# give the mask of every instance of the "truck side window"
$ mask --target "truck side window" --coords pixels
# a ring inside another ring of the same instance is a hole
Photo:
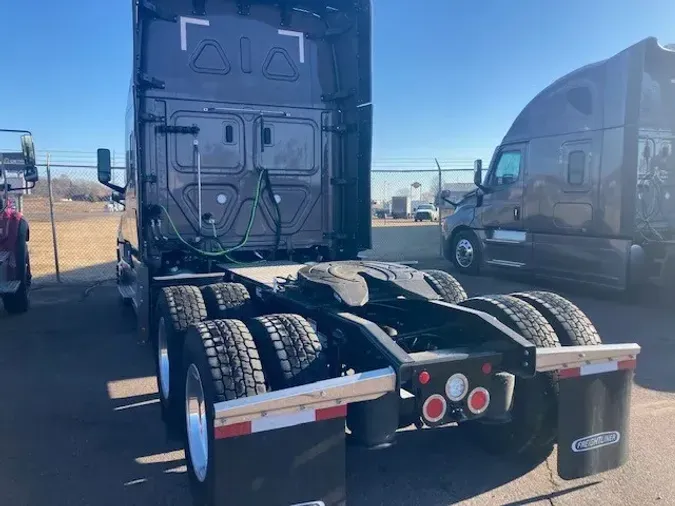
[[[584,184],[585,176],[585,155],[584,151],[578,150],[569,153],[568,162],[568,172],[567,179],[569,184],[577,186]]]
[[[512,183],[518,180],[520,172],[521,159],[521,155],[520,151],[506,151],[501,153],[496,167],[490,180],[490,186],[499,186]]]

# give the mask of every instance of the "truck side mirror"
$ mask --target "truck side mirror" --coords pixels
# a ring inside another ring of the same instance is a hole
[[[101,148],[97,150],[97,171],[98,181],[106,186],[111,180],[111,157],[110,150]]]
[[[477,159],[474,163],[474,184],[481,189],[483,180],[482,173],[482,161],[481,159]]]
[[[24,163],[26,167],[35,167],[36,163],[35,149],[33,139],[31,134],[25,134],[20,137],[23,157],[24,159]]]
[[[27,166],[24,171],[24,180],[28,183],[35,183],[38,181],[39,177],[37,167],[33,166]]]

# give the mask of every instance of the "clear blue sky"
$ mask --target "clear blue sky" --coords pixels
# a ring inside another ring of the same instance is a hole
[[[675,42],[675,0],[375,0],[374,46],[375,159],[398,157],[439,157],[444,158],[486,156],[486,151],[497,143],[519,110],[542,88],[561,75],[581,65],[604,58],[651,34],[664,43]],[[0,63],[3,72],[0,94],[1,123],[5,128],[23,127],[33,130],[38,149],[93,151],[100,145],[122,150],[124,135],[123,121],[131,61],[130,0],[99,1],[67,0],[17,0],[1,2]]]

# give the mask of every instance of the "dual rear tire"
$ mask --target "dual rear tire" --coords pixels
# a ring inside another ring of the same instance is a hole
[[[516,378],[510,412],[507,416],[497,419],[486,418],[462,425],[469,436],[487,452],[495,454],[514,454],[532,462],[542,461],[550,454],[557,439],[558,403],[558,373],[537,373],[533,378]],[[539,348],[603,344],[597,331],[586,315],[570,301],[554,293],[541,291],[515,293],[510,295],[497,295],[477,297],[463,301],[460,305],[482,311],[492,316]]]
[[[328,361],[320,338],[306,319],[295,314],[277,314],[255,317],[248,292],[243,286],[232,283],[219,283],[202,288],[183,286],[164,288],[160,293],[157,309],[156,354],[157,378],[163,417],[171,434],[183,440],[190,484],[196,504],[213,504],[216,475],[221,479],[227,475],[213,467],[215,403],[263,394],[267,392],[327,379],[329,375]]]

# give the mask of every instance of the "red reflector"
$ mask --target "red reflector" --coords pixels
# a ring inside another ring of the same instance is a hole
[[[634,359],[630,360],[618,361],[618,369],[620,370],[635,369],[636,367],[636,361],[637,360]]]
[[[484,388],[478,387],[469,394],[468,403],[469,410],[474,414],[479,414],[485,411],[489,404],[489,392]]]
[[[426,371],[422,371],[421,373],[420,371],[418,378],[419,382],[423,385],[426,385],[430,380],[430,374]]]
[[[492,371],[492,365],[488,362],[489,363],[484,363],[481,368],[482,372],[487,375],[491,373]]]
[[[250,421],[247,422],[235,423],[234,424],[217,427],[215,427],[214,434],[214,439],[221,439],[240,436],[251,434],[252,430],[252,425]]]
[[[445,416],[447,405],[445,400],[442,396],[435,394],[426,399],[422,409],[424,418],[430,422],[438,422]]]
[[[317,409],[315,413],[315,417],[316,421],[321,421],[336,418],[342,417],[346,417],[347,413],[347,404],[327,408]]]
[[[562,379],[573,378],[581,376],[581,372],[580,368],[571,368],[569,369],[563,369],[559,371],[559,378]]]

